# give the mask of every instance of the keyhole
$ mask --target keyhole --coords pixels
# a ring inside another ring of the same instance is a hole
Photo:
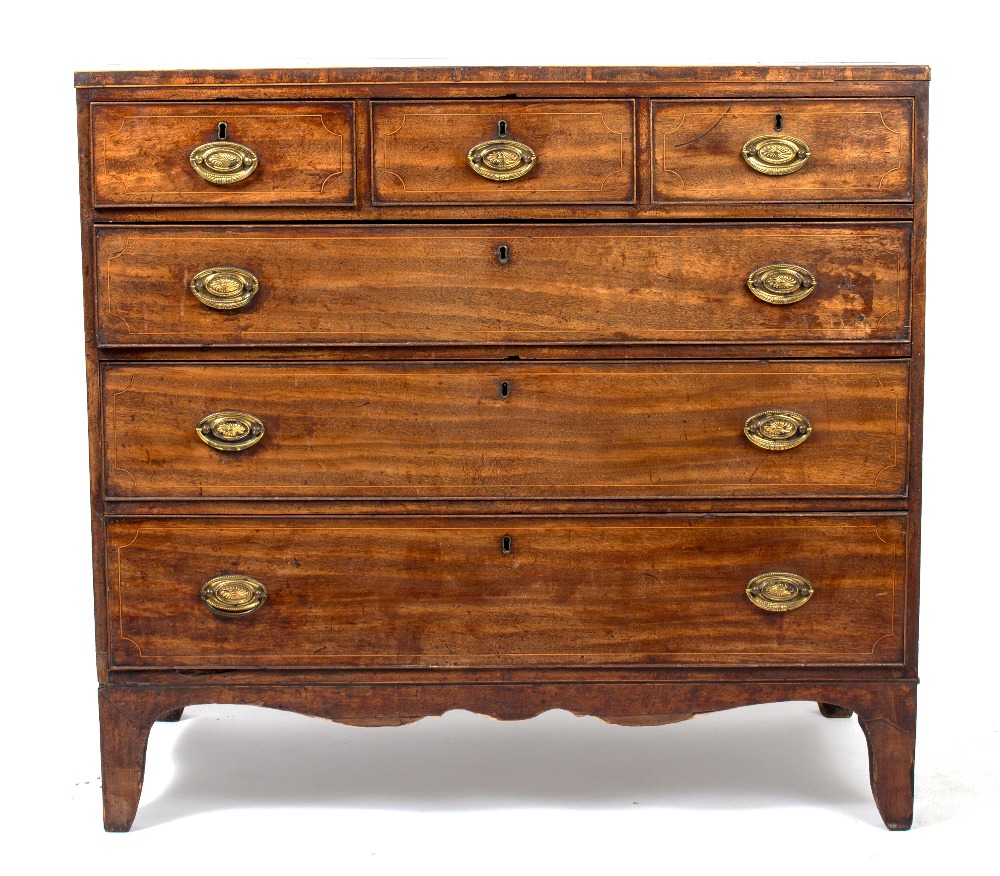
[[[502,381],[500,384],[500,397],[505,399],[509,397],[511,388],[509,381]]]
[[[497,124],[497,132],[498,138],[503,138],[507,137],[508,129],[508,122],[505,120],[499,120]]]
[[[227,136],[227,132],[228,128],[227,123],[221,121],[218,125],[218,140],[225,140]]]
[[[775,131],[782,131],[783,119],[782,114],[779,113],[775,115]]]
[[[509,249],[507,245],[499,245],[496,250],[496,259],[499,265],[508,265],[510,260],[509,255]]]
[[[512,553],[512,538],[508,535],[506,535],[501,538],[501,550],[502,554],[507,555]]]

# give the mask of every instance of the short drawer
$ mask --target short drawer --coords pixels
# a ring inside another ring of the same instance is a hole
[[[538,102],[496,101],[375,102],[372,107],[374,197],[377,204],[632,203],[635,199],[634,101],[551,100]]]
[[[803,665],[900,663],[903,651],[904,516],[747,516],[716,517],[522,518],[219,519],[117,520],[108,525],[109,616],[113,664],[119,667],[196,666],[493,666],[613,664]]]
[[[911,201],[913,197],[913,102],[909,99],[794,99],[778,101],[654,101],[652,109],[653,155],[653,198],[655,202],[700,201],[752,201],[775,202],[814,201]]]
[[[909,339],[910,225],[901,223],[821,224],[503,226],[379,226],[353,227],[104,226],[97,229],[98,336],[102,345],[299,345],[671,343],[703,342],[904,341]]]
[[[511,362],[475,365],[231,365],[227,364],[107,365],[103,375],[107,492],[112,497],[468,497],[903,496],[907,455],[907,363],[887,361],[541,365]]]
[[[354,203],[353,104],[349,102],[209,102],[94,104],[92,108],[94,201],[96,207],[226,205],[230,206],[349,205]]]

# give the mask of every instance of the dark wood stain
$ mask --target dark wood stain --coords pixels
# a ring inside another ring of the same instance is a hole
[[[109,593],[112,601],[113,657],[115,666],[464,666],[640,664],[715,665],[738,664],[780,665],[799,657],[818,664],[882,664],[901,660],[904,544],[903,520],[891,517],[826,516],[794,519],[755,516],[715,519],[683,517],[547,519],[363,518],[358,521],[122,520],[109,525]],[[197,599],[202,584],[218,575],[238,573],[252,577],[268,587],[268,601],[251,616],[220,618]],[[795,612],[767,612],[753,605],[744,592],[749,579],[775,569],[796,572],[814,584],[815,596]],[[834,568],[826,561],[831,552],[839,556]]]

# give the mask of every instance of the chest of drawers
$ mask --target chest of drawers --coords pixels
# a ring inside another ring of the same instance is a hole
[[[747,704],[809,699],[828,717],[857,715],[868,742],[875,803],[890,829],[910,826],[916,699],[928,69],[874,66],[771,68],[553,68],[81,73],[77,80],[93,512],[95,596],[105,827],[127,831],[138,808],[149,727],[195,703],[249,703],[365,725],[396,725],[457,708],[515,720],[557,707],[622,724],[661,724]]]

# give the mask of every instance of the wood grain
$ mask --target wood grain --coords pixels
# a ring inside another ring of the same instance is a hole
[[[248,521],[207,519],[116,521],[108,529],[112,651],[115,666],[471,666],[615,664],[881,664],[898,662],[902,651],[904,521],[901,517],[823,516],[789,518],[756,516],[708,520],[696,517],[583,519],[466,518]],[[269,595],[263,607],[247,617],[220,618],[201,604],[198,594],[203,583],[221,574],[246,574],[264,583]],[[751,604],[744,591],[751,577],[774,570],[796,572],[811,581],[816,593],[803,607],[787,613],[766,612]],[[502,551],[503,538],[510,538],[509,554]]]
[[[466,83],[481,89],[497,83],[567,83],[581,86],[592,83],[621,83],[635,88],[650,83],[694,83],[703,88],[714,83],[767,83],[772,87],[778,83],[849,82],[856,86],[866,81],[886,82],[930,79],[930,67],[921,65],[865,64],[837,65],[660,66],[629,67],[607,66],[489,66],[389,68],[333,68],[246,70],[82,71],[75,73],[75,86],[80,87],[104,86],[113,87],[141,86],[176,87],[191,85],[219,88],[231,85],[258,87],[268,84],[287,86],[304,85],[346,84],[353,87],[370,83],[390,85],[398,90],[407,83],[422,85],[432,84],[459,87]]]
[[[909,100],[789,100],[779,101],[653,101],[653,189],[655,202],[764,200],[770,203],[793,201],[910,201],[913,196],[913,102]],[[802,169],[786,176],[768,176],[751,169],[741,155],[742,146],[753,137],[778,133],[776,115],[782,115],[780,132],[800,139],[809,145],[812,155]]]
[[[133,206],[180,205],[287,205],[312,203],[349,206],[354,202],[354,169],[353,104],[345,102],[277,103],[273,102],[243,103],[221,101],[208,103],[128,104],[102,103],[93,105],[94,202],[98,205]],[[218,186],[205,181],[194,170],[188,157],[195,147],[218,140],[217,127],[222,121],[228,125],[227,139],[251,148],[258,156],[259,165],[253,174],[242,182]]]
[[[105,72],[77,74],[85,328],[89,403],[95,613],[106,829],[128,830],[138,805],[149,725],[195,703],[242,703],[289,709],[354,724],[393,725],[459,708],[516,720],[556,707],[626,725],[672,722],[705,711],[793,699],[821,703],[829,715],[855,711],[869,743],[872,789],[885,824],[904,830],[912,821],[918,630],[929,69],[920,66],[834,65],[786,67],[536,67]],[[455,107],[505,112],[513,137],[544,146],[536,170],[511,187],[465,178],[467,149],[493,132],[494,116],[474,136],[449,116]],[[207,576],[251,562],[270,578],[274,599],[249,620],[248,651],[190,595]],[[748,576],[765,552],[806,569],[818,592],[798,613],[736,620],[749,606],[725,575]],[[189,300],[190,258],[261,258],[262,290],[246,313],[209,314]],[[792,260],[791,244],[821,280],[804,309],[757,306],[745,292],[745,259]],[[262,156],[258,174],[229,190],[203,189],[186,156],[214,136],[218,120]],[[242,399],[267,418],[265,442],[246,455],[211,452],[192,432],[198,417]],[[760,398],[806,412],[817,429],[800,449],[773,455],[747,445],[739,429]],[[808,166],[787,178],[764,178],[747,168],[738,151],[780,112],[785,130],[813,147]],[[610,159],[607,131],[548,120],[532,141],[525,106],[621,112],[618,167],[597,201],[588,189]],[[379,162],[376,115],[432,106],[448,124],[409,128],[392,157],[406,180],[437,191],[406,193]],[[477,247],[515,241],[506,274]],[[300,121],[319,112],[326,131],[343,133],[343,161],[319,126]],[[532,178],[567,185],[560,196],[530,190]],[[513,553],[500,555],[502,534],[513,536]],[[305,659],[291,651],[321,638]],[[639,245],[608,242],[623,231]],[[271,621],[285,636],[263,636]]]
[[[186,345],[335,344],[339,345],[633,343],[769,342],[909,340],[910,228],[905,224],[684,225],[324,226],[100,227],[97,232],[99,338],[103,345]],[[203,305],[190,293],[191,278],[205,268],[229,265],[252,271],[262,286],[256,297],[242,310],[219,312]],[[747,288],[747,277],[758,267],[789,261],[813,272],[819,284],[806,300],[778,307],[756,299]],[[498,247],[507,246],[507,265],[498,264]]]
[[[900,495],[906,486],[906,366],[902,362],[717,364],[419,365],[404,366],[260,365],[106,366],[104,384],[108,437],[108,492],[110,496],[216,497],[379,496],[629,497],[694,496]],[[750,415],[775,408],[788,408],[810,418],[814,432],[802,446],[781,452],[763,450],[748,442],[742,427]],[[257,446],[242,452],[219,452],[201,442],[194,429],[204,416],[223,410],[244,410],[262,420],[268,433]]]
[[[536,101],[532,102],[377,102],[372,105],[372,147],[375,202],[391,203],[587,203],[631,202],[635,200],[635,164],[634,101]],[[508,138],[529,145],[538,156],[536,168],[519,179],[500,183],[478,175],[469,165],[467,154],[474,145],[497,138],[498,120],[509,122]]]

